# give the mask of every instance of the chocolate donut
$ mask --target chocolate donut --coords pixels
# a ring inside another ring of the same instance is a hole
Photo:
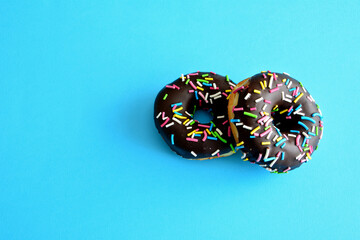
[[[273,73],[267,71],[253,76],[239,83],[233,90],[229,99],[228,112],[232,131],[237,144],[237,148],[241,149],[246,155],[245,160],[256,163],[272,172],[279,173],[287,172],[300,166],[301,164],[310,160],[312,154],[317,148],[319,141],[322,137],[323,131],[322,113],[312,97],[302,84],[287,74]]]
[[[223,76],[210,72],[197,72],[182,76],[173,82],[165,86],[157,95],[154,106],[154,119],[156,128],[169,147],[179,155],[185,158],[201,160],[230,155],[234,153],[235,141],[231,131],[227,112],[228,96],[235,85],[227,76]],[[201,123],[193,118],[195,112],[200,109],[210,112],[214,119],[208,123]]]

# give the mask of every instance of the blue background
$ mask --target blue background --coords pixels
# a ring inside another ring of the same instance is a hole
[[[360,1],[256,1],[69,1],[45,1],[1,1],[0,13],[0,239],[356,239],[360,239],[359,180],[359,111]],[[262,168],[240,160],[240,154],[208,161],[191,161],[183,159],[172,152],[157,133],[153,123],[153,102],[159,90],[181,74],[199,70],[212,71],[225,75],[238,82],[262,70],[284,71],[303,82],[323,110],[325,130],[323,139],[311,162],[288,174],[270,174]]]

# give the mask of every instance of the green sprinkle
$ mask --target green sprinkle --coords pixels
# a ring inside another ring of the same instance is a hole
[[[244,114],[245,115],[250,117],[257,118],[257,115],[250,113],[245,111]]]
[[[211,120],[210,123],[212,123],[215,128],[216,126]]]
[[[195,122],[196,121],[192,121],[190,124],[190,126],[194,124]]]
[[[311,148],[307,147],[303,149],[303,151],[307,151]]]
[[[300,81],[299,83],[302,88],[303,86],[301,82]]]
[[[168,95],[169,94],[165,94],[163,98],[164,101],[167,97]]]
[[[226,81],[229,81],[229,78],[227,74],[226,77]]]
[[[202,79],[196,79],[197,81],[202,82],[209,83],[209,81]]]
[[[195,115],[196,109],[196,105],[194,105],[193,115],[194,113]]]
[[[228,142],[224,139],[215,131],[216,132],[212,132],[214,136],[215,136],[221,140],[222,142],[226,143]]]
[[[264,128],[265,131],[271,127],[272,126],[267,126],[269,127]]]
[[[210,74],[203,74],[202,77],[205,77],[209,75]]]
[[[184,83],[187,85],[189,83],[190,79],[191,78],[187,79],[188,80]]]
[[[230,144],[230,146],[233,152],[235,153],[236,152],[232,144]]]
[[[318,126],[316,126],[316,136],[318,136]]]

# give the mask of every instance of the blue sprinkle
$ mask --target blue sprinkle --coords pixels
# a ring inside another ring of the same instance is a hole
[[[175,105],[180,106],[182,105],[182,102],[177,103],[171,104],[171,107],[174,107]]]
[[[281,146],[282,150],[286,145],[286,143],[285,143]]]
[[[217,140],[217,138],[209,136],[207,136],[207,139],[213,140]]]
[[[289,81],[289,79],[287,79],[287,82],[286,80],[285,85],[288,85]]]
[[[282,152],[281,156],[281,160],[285,160],[284,159],[285,152]]]
[[[306,140],[308,138],[305,137],[303,141],[302,146],[303,148],[305,146]]]
[[[290,116],[294,109],[291,109],[287,115]]]
[[[276,146],[276,147],[280,145],[281,144],[286,141],[286,138],[284,138],[282,139],[274,145]]]
[[[198,99],[198,91],[195,91],[195,95],[197,101]]]
[[[250,138],[255,138],[255,136],[251,135]]]
[[[294,130],[290,130],[290,132],[295,133],[300,133],[300,131]]]
[[[294,96],[297,97],[300,95],[300,92],[299,92]]]
[[[212,122],[209,130],[212,131],[213,125],[213,124]]]
[[[308,131],[308,128],[305,124],[300,121],[298,121],[298,124],[304,127],[306,131],[307,129]]]
[[[180,113],[175,111],[174,113],[178,115],[183,115]]]
[[[195,137],[201,137],[201,135],[199,134],[194,134]]]
[[[292,88],[288,90],[291,92],[293,91],[297,88]]]
[[[264,163],[265,162],[271,161],[276,159],[276,157],[270,157],[272,158],[268,158],[264,159]]]
[[[316,123],[315,120],[312,119],[312,118],[304,116],[301,116],[302,121],[303,120],[307,120],[310,121],[315,124]]]
[[[243,146],[239,146],[235,148],[237,149],[235,150],[243,149],[245,147]]]
[[[231,119],[230,122],[241,122],[240,119]]]
[[[203,85],[211,87],[212,85],[213,84],[206,83],[202,83]]]
[[[282,135],[278,128],[276,126],[275,129],[279,135],[279,136],[283,136]]]
[[[316,136],[316,134],[311,132],[308,132],[309,135]]]
[[[174,134],[171,134],[171,142],[173,146],[174,144]]]
[[[295,108],[295,111],[301,108],[302,107],[301,103],[299,106]]]
[[[323,117],[319,114],[321,113],[315,113],[311,115],[313,116],[312,117],[318,116],[320,119],[320,121]]]

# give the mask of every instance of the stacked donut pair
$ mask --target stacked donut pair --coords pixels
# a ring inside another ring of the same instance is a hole
[[[312,97],[302,84],[285,73],[276,73],[268,71],[264,71],[236,84],[228,78],[211,72],[198,72],[182,75],[178,79],[164,87],[158,94],[155,101],[154,112],[155,125],[162,137],[172,150],[184,158],[200,160],[229,156],[240,150],[242,160],[258,164],[268,170],[275,173],[285,173],[298,167],[303,163],[309,161],[313,152],[317,149],[319,141],[322,137],[323,130],[322,113]],[[194,113],[198,110],[204,110],[209,112],[213,118],[209,123],[202,123],[194,119]]]

